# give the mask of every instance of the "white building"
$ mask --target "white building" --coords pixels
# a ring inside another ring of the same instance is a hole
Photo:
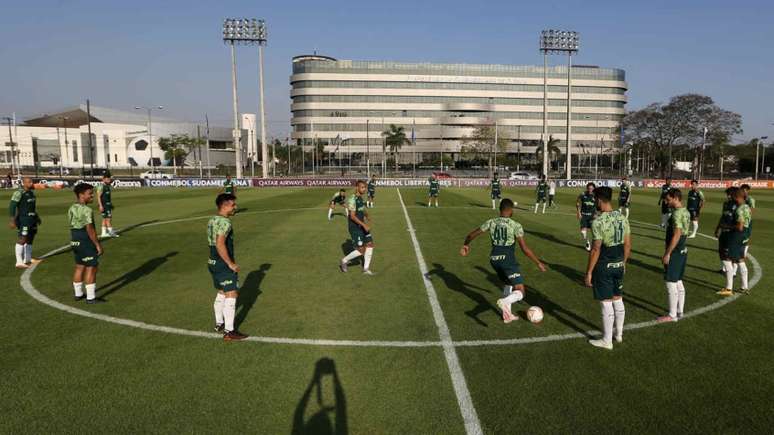
[[[9,168],[14,164],[24,167],[60,167],[78,169],[93,166],[101,168],[133,168],[144,169],[151,166],[151,155],[154,167],[167,166],[172,163],[164,159],[164,153],[158,146],[158,138],[180,135],[208,139],[209,147],[205,146],[191,150],[186,160],[186,166],[212,166],[222,165],[233,166],[235,161],[232,129],[227,127],[207,126],[204,122],[199,124],[177,121],[152,113],[149,136],[147,112],[122,111],[94,106],[90,106],[91,120],[89,124],[85,105],[28,118],[10,129],[13,140],[16,160],[13,164],[8,125],[0,127],[0,144],[6,145],[0,149],[0,167]],[[247,154],[248,133],[243,129],[241,142],[243,153]],[[89,127],[91,131],[91,145],[89,141]]]

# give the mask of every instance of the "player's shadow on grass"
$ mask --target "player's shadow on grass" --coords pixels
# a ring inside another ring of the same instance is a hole
[[[445,269],[443,265],[437,263],[433,263],[434,268],[427,273],[428,280],[434,275],[439,277],[449,289],[462,294],[477,304],[472,308],[464,313],[481,326],[488,327],[488,324],[479,318],[479,315],[488,311],[492,311],[497,317],[500,314],[497,308],[489,302],[487,298],[473,289],[477,289],[485,292],[489,292],[489,290],[466,283],[453,273]]]
[[[700,266],[695,264],[695,262],[691,262],[689,255],[689,259],[687,267],[704,271],[706,272],[715,273],[717,272],[717,269],[713,269]],[[660,263],[662,259],[661,255],[656,255],[636,250],[632,250],[632,254],[633,253],[643,256],[652,258],[656,260]]]
[[[535,236],[543,239],[549,242],[558,244],[583,250],[586,248],[580,244],[574,244],[558,238],[554,235],[538,231],[530,230],[525,232],[526,234]]]
[[[343,255],[345,256],[350,253],[355,249],[353,242],[351,240],[347,240],[342,243],[341,248]],[[361,255],[348,263],[348,265],[357,264],[361,264],[361,262],[363,258],[363,256]]]
[[[140,227],[160,221],[158,220],[151,220],[131,225],[127,227],[120,229],[117,233],[122,234],[128,232]],[[70,246],[66,246],[61,249],[56,250],[50,254],[42,256],[41,258],[51,258],[66,253],[71,252],[72,248]],[[113,239],[110,238],[105,238],[100,240],[100,244],[104,244]]]
[[[175,256],[179,253],[176,251],[172,251],[163,256],[150,259],[141,265],[101,287],[99,296],[102,298],[114,293],[119,290],[145,276],[150,275],[159,267],[168,261],[168,259]]]
[[[239,290],[239,295],[237,301],[237,313],[235,317],[235,328],[238,328],[246,318],[249,312],[262,292],[260,289],[260,285],[272,265],[268,263],[264,263],[259,268],[248,273]]]
[[[344,435],[348,434],[347,405],[345,393],[334,362],[331,358],[323,357],[316,362],[313,375],[294,411],[292,433],[293,435],[316,434],[327,434]],[[308,419],[305,414],[312,409],[316,410]],[[329,377],[331,382],[326,382],[325,377]],[[328,385],[332,386],[332,391],[328,390]]]
[[[469,206],[480,208],[491,208],[491,206],[477,202],[469,202]]]
[[[586,336],[591,337],[588,333],[589,329],[594,330],[599,328],[585,319],[555,303],[544,294],[532,287],[527,286],[524,301],[529,306],[535,305],[541,307],[545,314],[550,316],[566,326]],[[482,267],[478,266],[476,268],[488,276],[486,277],[493,285],[502,286],[503,284],[497,275]],[[563,270],[570,272],[574,275],[579,273],[569,268],[565,267],[562,269],[557,269],[561,274]],[[556,265],[549,265],[550,269],[554,269]],[[526,319],[526,316],[521,317]]]

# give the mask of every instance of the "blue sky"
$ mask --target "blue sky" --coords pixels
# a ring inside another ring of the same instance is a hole
[[[230,53],[220,40],[221,19],[228,16],[265,18],[269,27],[269,44],[266,50],[266,101],[270,136],[283,137],[288,134],[290,57],[314,51],[342,59],[524,64],[541,64],[536,38],[542,28],[566,28],[581,32],[581,45],[577,63],[624,68],[629,86],[629,110],[682,93],[697,92],[712,96],[718,105],[743,115],[745,138],[767,135],[774,139],[774,24],[774,2],[758,1],[469,1],[272,1],[61,1],[5,2],[0,19],[0,115],[15,111],[20,117],[55,110],[91,99],[92,104],[130,110],[137,105],[165,105],[167,116],[194,121],[203,119],[206,112],[214,123],[228,125],[231,118]],[[241,47],[238,52],[240,112],[257,111],[257,50]]]

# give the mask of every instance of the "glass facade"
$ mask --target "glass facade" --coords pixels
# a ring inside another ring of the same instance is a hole
[[[344,140],[349,146],[374,146],[381,143],[381,131],[392,124],[404,127],[409,137],[414,129],[416,141],[422,152],[456,152],[477,127],[498,123],[498,133],[512,144],[523,141],[537,141],[543,138],[543,66],[415,63],[341,60],[302,56],[294,59],[291,80],[292,139],[309,145],[313,139],[329,145]],[[573,66],[572,81],[581,81],[579,86],[572,85],[570,114],[572,141],[577,145],[606,141],[610,144],[617,143],[621,122],[625,113],[627,84],[624,70],[589,66]],[[552,98],[547,100],[547,134],[560,140],[560,148],[566,143],[568,130],[566,123],[568,116],[567,98],[557,94],[567,94],[567,66],[555,66],[547,68],[546,75],[552,81],[546,90]],[[514,92],[526,93],[523,97],[511,98]],[[400,152],[414,152],[411,146],[402,148]],[[364,117],[370,120],[367,127]]]

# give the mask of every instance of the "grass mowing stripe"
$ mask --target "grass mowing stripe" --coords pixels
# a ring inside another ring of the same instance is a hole
[[[400,203],[403,209],[404,215],[422,278],[432,310],[435,322],[437,326],[442,345],[460,410],[463,418],[467,434],[479,434],[483,433],[458,357],[445,319],[442,312],[434,286],[428,277],[428,269],[423,257],[414,228],[399,189],[396,189]]]

